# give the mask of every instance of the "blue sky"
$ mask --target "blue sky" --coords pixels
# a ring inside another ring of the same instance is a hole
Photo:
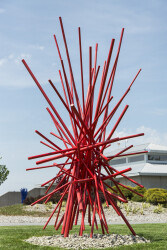
[[[85,83],[88,78],[88,49],[90,45],[95,47],[96,41],[99,45],[98,54],[98,64],[102,66],[108,52],[111,39],[115,38],[115,54],[118,44],[121,30],[124,26],[125,31],[114,84],[113,92],[114,98],[113,103],[119,99],[129,85],[140,67],[142,70],[131,91],[121,107],[120,112],[127,103],[129,108],[115,135],[126,135],[141,132],[145,132],[145,137],[133,140],[128,144],[137,144],[149,142],[167,145],[167,83],[166,76],[167,54],[166,46],[167,42],[167,2],[162,0],[139,1],[109,0],[76,1],[38,0],[34,1],[0,0],[0,98],[1,102],[0,113],[0,142],[1,164],[6,164],[10,172],[9,179],[0,186],[0,194],[10,191],[18,191],[24,187],[30,189],[55,175],[54,170],[46,170],[26,172],[26,168],[35,166],[35,162],[26,160],[28,156],[48,151],[39,144],[40,138],[33,131],[37,129],[46,135],[55,130],[46,110],[47,104],[21,62],[23,57],[58,108],[59,102],[47,83],[48,79],[52,79],[60,90],[58,72],[60,64],[53,37],[56,33],[63,58],[65,59],[65,52],[58,17],[62,16],[75,78],[78,85],[78,92],[80,88],[79,55],[77,27],[81,26],[82,38]],[[66,122],[66,114],[63,110],[59,109]]]

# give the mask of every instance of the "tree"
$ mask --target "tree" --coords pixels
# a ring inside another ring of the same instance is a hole
[[[6,180],[8,175],[9,175],[9,171],[6,167],[5,165],[0,165],[0,185]]]

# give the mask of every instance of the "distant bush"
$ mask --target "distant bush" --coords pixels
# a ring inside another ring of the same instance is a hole
[[[143,197],[140,196],[134,193],[133,194],[131,199],[132,201],[141,202],[146,201],[146,199],[147,198]],[[136,191],[138,193],[143,195],[144,196],[145,192],[147,191],[146,188],[142,188],[138,186],[137,185],[134,189],[134,191]]]
[[[34,198],[34,202],[38,200],[43,197],[42,195],[38,195],[38,196]],[[44,200],[42,200],[37,203],[39,204],[43,204],[44,202]]]
[[[144,196],[145,196],[147,202],[151,203],[155,205],[160,204],[167,204],[167,191],[166,189],[156,188],[151,188],[153,189],[148,189]]]
[[[138,186],[137,185],[134,189],[135,191],[143,195],[144,195],[147,190],[146,188],[142,188]]]
[[[146,193],[145,192],[146,197],[151,194],[158,191],[167,193],[167,190],[166,189],[158,188],[151,188],[149,189],[148,189]]]
[[[142,202],[146,201],[146,198],[144,197],[142,197],[136,194],[134,194],[131,200],[137,202]]]
[[[146,201],[146,198],[144,197],[142,197],[127,189],[126,188],[119,185],[119,187],[126,199],[138,202],[141,202]],[[126,186],[132,190],[136,191],[138,193],[142,194],[144,196],[144,195],[147,190],[146,188],[142,188],[138,186],[134,187],[128,186]],[[111,187],[115,190],[117,190],[117,188],[115,186]],[[112,190],[107,189],[110,191]]]
[[[102,192],[99,192],[99,196],[101,203],[104,203],[105,202],[105,198]]]
[[[31,196],[26,198],[23,203],[25,205],[30,205],[34,202],[38,200],[44,196],[38,195],[40,196],[35,197],[31,197]],[[49,201],[50,202],[52,202],[54,204],[58,203],[58,201],[59,201],[61,197],[60,193],[56,193],[58,194],[53,195]],[[45,201],[45,199],[40,201],[39,200],[38,204],[43,204]],[[65,195],[64,198],[65,202],[67,199],[67,195]]]
[[[35,198],[30,196],[31,197],[27,197],[23,202],[24,205],[31,205],[35,200]]]
[[[129,190],[119,185],[119,188],[122,192],[125,197],[126,198],[130,200],[131,200],[132,196],[133,196],[133,192],[132,192]],[[119,192],[115,186],[113,187],[111,187],[118,191],[118,195],[119,193]],[[133,190],[134,188],[135,187],[127,186],[128,187]]]
[[[145,201],[152,204],[156,205],[161,204],[163,204],[163,206],[167,207],[167,191],[166,189],[158,188],[152,188],[147,190],[146,188],[142,188],[138,186],[134,187],[128,186],[126,186],[133,190],[137,192],[138,193],[142,194],[145,197],[142,197],[123,187],[119,185],[119,187],[122,192],[126,198],[126,199],[138,202],[145,202]],[[114,185],[112,188],[117,191],[118,191],[116,187]],[[111,189],[107,189],[111,192],[112,192]],[[119,192],[116,193],[119,195]]]

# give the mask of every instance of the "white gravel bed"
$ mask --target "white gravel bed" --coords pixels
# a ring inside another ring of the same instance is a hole
[[[46,223],[47,219],[47,217],[40,217],[24,216],[0,216],[0,226],[2,226],[2,224],[6,224],[11,225],[18,224],[22,225],[20,224],[42,224]],[[53,219],[52,222],[53,223],[54,223]]]
[[[154,213],[155,206],[151,205],[134,202],[128,202],[128,207],[129,211],[128,214],[123,204],[121,204],[121,209],[124,214],[128,220],[131,224],[152,223],[167,223],[167,208],[163,208],[163,209],[162,213],[156,214],[158,213]],[[0,216],[0,226],[21,225],[44,225],[49,217],[43,217],[21,216]],[[120,216],[118,216],[111,206],[108,208],[104,208],[104,210],[106,218],[108,224],[124,224],[124,222]],[[25,209],[31,211],[39,211],[43,212],[47,211],[51,214],[53,209],[54,209],[55,203],[48,211],[48,206],[47,208],[46,205],[38,204],[40,205],[30,206],[25,206]],[[56,216],[56,213],[51,220],[49,224],[52,225],[54,224]],[[88,224],[87,219],[87,213],[85,219],[85,224]],[[80,216],[78,221],[78,225],[80,224],[81,220],[81,216]],[[133,211],[135,207],[136,211]],[[61,216],[63,212],[59,215]],[[97,215],[97,219],[98,221],[98,217]]]
[[[79,236],[75,234],[76,235],[69,235],[69,237],[65,238],[61,235],[48,236],[38,237],[32,237],[26,240],[25,241],[31,244],[45,246],[51,246],[60,247],[64,249],[82,249],[95,248],[99,248],[103,249],[103,248],[119,246],[136,244],[137,243],[147,243],[151,242],[143,237],[130,235],[120,235],[116,234],[108,235],[95,234],[94,233],[93,238],[90,238],[89,234],[84,234],[83,236]]]
[[[44,226],[47,220],[47,218],[45,217],[40,217],[22,216],[0,216],[0,226],[5,226],[24,225],[42,225]],[[167,223],[167,215],[161,214],[155,214],[153,215],[151,214],[146,216],[144,215],[140,215],[126,216],[126,217],[130,224],[135,224],[154,223]],[[124,222],[121,217],[112,217],[106,216],[108,225],[109,224],[124,224]],[[55,219],[54,217],[49,223],[49,225],[54,225]],[[86,220],[85,222],[86,226],[88,224]],[[80,222],[80,220],[78,223],[79,226]]]

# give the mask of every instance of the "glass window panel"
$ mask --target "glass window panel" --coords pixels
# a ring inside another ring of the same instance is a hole
[[[128,156],[128,161],[129,163],[133,162],[144,161],[144,155],[137,155],[139,156],[129,157]]]
[[[126,163],[126,158],[123,158],[119,159],[115,159],[110,161],[110,164],[113,165],[123,164]]]
[[[152,155],[148,155],[148,160],[154,160],[154,156]]]
[[[167,161],[167,155],[160,155],[160,161]]]
[[[148,160],[153,161],[167,161],[167,155],[148,155]]]

